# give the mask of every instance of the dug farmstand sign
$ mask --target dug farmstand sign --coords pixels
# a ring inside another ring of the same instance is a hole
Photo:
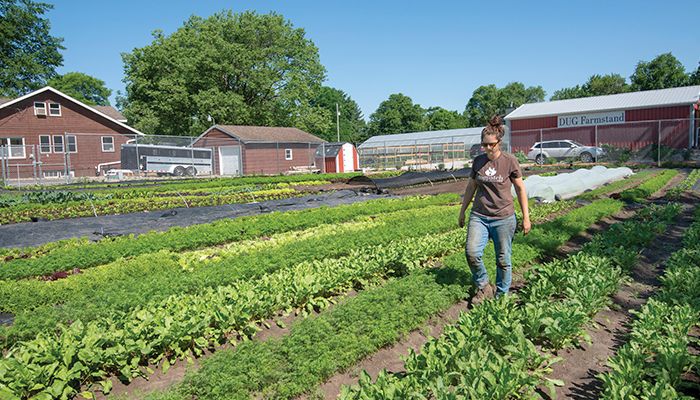
[[[614,112],[598,113],[558,116],[557,119],[559,128],[570,127],[616,124],[623,123],[625,122],[625,111],[616,111]]]

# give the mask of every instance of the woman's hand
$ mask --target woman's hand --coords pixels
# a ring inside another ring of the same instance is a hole
[[[523,219],[523,234],[526,235],[530,232],[531,228],[531,223],[529,217]]]
[[[462,228],[465,226],[465,212],[460,212],[459,215],[458,221],[458,225],[461,229]]]

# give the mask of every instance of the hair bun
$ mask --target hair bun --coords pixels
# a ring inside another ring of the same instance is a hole
[[[489,121],[489,125],[493,127],[498,127],[502,125],[503,123],[502,118],[498,115],[494,115]]]

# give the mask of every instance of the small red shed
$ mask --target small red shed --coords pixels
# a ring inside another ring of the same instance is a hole
[[[359,159],[357,150],[354,145],[348,142],[337,142],[333,143],[325,143],[318,147],[316,154],[316,156],[318,163],[323,162],[324,170],[325,173],[337,173],[350,172],[359,170]]]

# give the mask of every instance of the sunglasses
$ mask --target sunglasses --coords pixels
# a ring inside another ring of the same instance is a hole
[[[500,143],[500,139],[499,141],[490,143],[486,143],[482,142],[481,145],[482,147],[486,148],[490,148],[494,147]]]

